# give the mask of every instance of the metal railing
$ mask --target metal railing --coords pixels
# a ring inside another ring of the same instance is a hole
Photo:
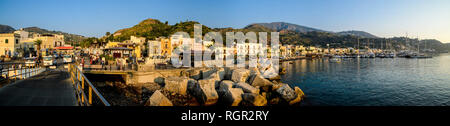
[[[79,105],[84,106],[92,106],[93,104],[93,98],[92,91],[101,103],[105,106],[110,106],[109,102],[105,99],[93,85],[82,72],[78,66],[73,64],[68,64],[68,71],[70,75],[72,81],[74,85],[75,91],[76,89],[76,95]],[[87,86],[88,95],[86,97],[85,88],[86,84]]]
[[[46,68],[41,66],[39,63],[0,63],[1,74],[0,81],[10,80],[14,80],[14,81],[28,78],[38,74],[46,70]]]

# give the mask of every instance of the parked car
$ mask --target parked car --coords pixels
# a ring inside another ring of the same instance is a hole
[[[64,55],[63,58],[64,63],[72,63],[73,61],[73,56],[71,55]]]
[[[32,67],[36,66],[36,59],[38,58],[34,57],[29,57],[31,58],[25,58],[25,66],[28,67]]]
[[[52,56],[44,56],[43,59],[43,65],[46,66],[51,66],[56,65],[56,61],[54,57]]]

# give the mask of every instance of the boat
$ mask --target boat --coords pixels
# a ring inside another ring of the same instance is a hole
[[[427,55],[422,53],[412,53],[414,54],[407,55],[406,58],[432,58],[432,56],[431,55]]]
[[[341,61],[341,59],[339,58],[331,58],[329,61],[333,63],[340,63]]]

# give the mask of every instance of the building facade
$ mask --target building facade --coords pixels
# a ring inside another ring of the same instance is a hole
[[[0,34],[0,56],[11,57],[16,56],[18,55],[18,51],[20,47],[20,36],[19,34],[11,33],[7,33],[5,34]]]

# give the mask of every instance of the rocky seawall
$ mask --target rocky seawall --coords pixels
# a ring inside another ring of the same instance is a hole
[[[292,88],[287,84],[281,83],[279,75],[269,78],[264,78],[264,74],[274,74],[267,72],[267,68],[265,69],[251,68],[247,69],[243,68],[215,67],[213,68],[198,68],[182,71],[179,76],[162,77],[154,81],[159,85],[161,85],[160,88],[155,90],[145,103],[146,106],[210,106],[214,105],[233,106],[256,106],[279,105],[294,105],[298,103],[303,99],[305,95],[299,87]]]
[[[269,68],[241,68],[219,67],[205,67],[203,68],[196,68],[173,71],[179,73],[175,73],[165,76],[154,77],[151,82],[135,84],[127,84],[116,77],[109,79],[102,77],[104,80],[94,81],[95,85],[105,97],[112,105],[127,106],[191,106],[263,106],[286,105],[297,105],[306,96],[299,87],[291,87],[287,84],[282,83],[279,75]]]

